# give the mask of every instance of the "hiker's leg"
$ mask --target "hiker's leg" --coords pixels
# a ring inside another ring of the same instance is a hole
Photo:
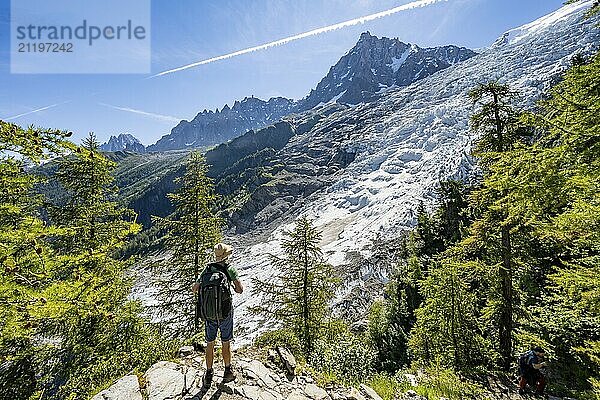
[[[231,313],[225,320],[221,321],[220,328],[221,333],[222,349],[224,363],[225,367],[229,367],[231,364],[231,349],[230,342],[233,338],[233,313]]]
[[[225,341],[223,342],[222,343],[222,349],[223,359],[225,367],[229,367],[231,364],[231,352],[230,341]]]
[[[218,324],[216,321],[205,321],[205,336],[207,343],[206,352],[205,350],[205,355],[207,370],[211,370],[213,366],[214,354],[214,349],[215,341],[217,336]]]
[[[545,392],[544,391],[546,384],[545,377],[540,373],[537,380],[536,385],[536,390],[537,394],[541,395]]]
[[[214,355],[214,351],[215,341],[211,341],[213,342],[208,342],[207,345],[205,353],[205,357],[207,370],[209,370],[213,368]]]
[[[522,375],[520,376],[519,385],[519,389],[524,390],[527,384],[527,381],[524,375]]]

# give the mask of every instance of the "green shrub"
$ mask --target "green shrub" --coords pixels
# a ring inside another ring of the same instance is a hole
[[[355,384],[363,381],[368,376],[374,372],[374,367],[375,352],[366,338],[361,335],[356,335],[351,332],[344,323],[338,320],[335,320],[330,322],[322,337],[316,341],[314,352],[310,355],[308,360],[310,365],[321,374],[325,374],[332,377],[335,376],[337,381],[344,384]]]
[[[402,370],[397,372],[395,376],[391,376],[386,373],[377,373],[372,376],[365,382],[371,387],[381,396],[383,400],[393,400],[397,394],[412,390],[421,396],[434,400],[444,397],[451,400],[458,399],[462,400],[467,399],[485,399],[485,391],[481,386],[464,380],[451,369],[442,368],[438,365],[426,369],[424,374],[420,374],[418,386],[414,387],[411,384],[405,377],[406,373],[415,373],[415,370]]]
[[[376,391],[383,400],[392,400],[399,391],[403,391],[404,388],[396,377],[390,376],[389,374],[382,372],[378,372],[370,377],[367,382],[368,385]]]

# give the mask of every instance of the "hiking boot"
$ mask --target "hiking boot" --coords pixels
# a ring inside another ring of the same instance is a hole
[[[212,381],[214,373],[213,369],[211,369],[206,371],[203,377],[203,388],[206,389],[210,388]]]
[[[223,377],[223,383],[226,383],[234,381],[236,378],[236,377],[232,370],[231,366],[227,367],[225,367],[225,369]]]
[[[525,390],[521,388],[518,389],[518,393],[519,395],[523,395],[525,394]]]

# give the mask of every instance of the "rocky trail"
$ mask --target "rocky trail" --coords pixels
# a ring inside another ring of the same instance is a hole
[[[263,400],[381,400],[380,396],[370,387],[361,384],[359,388],[348,388],[336,385],[329,385],[324,388],[317,385],[313,377],[305,372],[296,373],[296,360],[290,352],[283,348],[271,350],[265,362],[238,354],[234,360],[235,382],[222,383],[223,369],[222,363],[215,363],[215,373],[212,385],[207,391],[202,388],[202,378],[205,371],[203,354],[193,351],[192,347],[186,346],[180,349],[180,357],[175,361],[159,361],[152,366],[141,376],[133,374],[125,376],[106,389],[94,396],[91,400],[198,400],[203,399],[242,400],[246,399]],[[421,400],[415,393],[408,393],[406,398]]]
[[[297,367],[296,359],[287,349],[279,347],[270,351],[266,357],[251,351],[243,350],[234,355],[234,370],[237,378],[234,382],[222,383],[224,369],[221,363],[215,362],[213,383],[207,391],[202,388],[202,378],[205,371],[204,356],[189,346],[183,346],[179,351],[179,358],[173,361],[160,361],[151,366],[143,375],[130,374],[116,381],[113,385],[94,396],[91,400],[217,400],[349,400],[382,400],[375,390],[364,384],[354,387],[346,387],[335,384],[329,384],[324,387],[319,386],[314,378],[306,370]],[[488,392],[480,398],[492,400],[505,400],[532,399],[537,397],[520,396],[509,383],[488,378]],[[419,395],[414,389],[395,394],[394,400],[427,400],[427,398]],[[415,388],[418,384],[418,377],[407,373],[406,378]],[[569,400],[548,396],[548,400]],[[440,396],[438,400],[451,400]]]

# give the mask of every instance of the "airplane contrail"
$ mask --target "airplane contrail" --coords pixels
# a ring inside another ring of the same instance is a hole
[[[176,68],[164,71],[151,76],[150,78],[158,77],[195,67],[230,58],[249,53],[281,45],[304,38],[332,31],[343,28],[360,24],[377,19],[392,15],[399,12],[431,5],[440,2],[449,0],[419,0],[380,12],[320,28],[315,29],[271,42],[248,48],[193,63]]]
[[[162,122],[173,123],[178,123],[185,118],[180,118],[173,116],[153,113],[126,107],[121,107],[108,104],[104,103],[97,103],[100,105],[111,108],[117,110],[133,113],[149,117],[158,120]]]
[[[46,106],[33,110],[27,112],[12,116],[4,118],[1,118],[5,121],[7,121],[15,119],[32,114],[56,107],[63,104],[69,103],[71,101],[66,101],[58,103],[57,103]]]

